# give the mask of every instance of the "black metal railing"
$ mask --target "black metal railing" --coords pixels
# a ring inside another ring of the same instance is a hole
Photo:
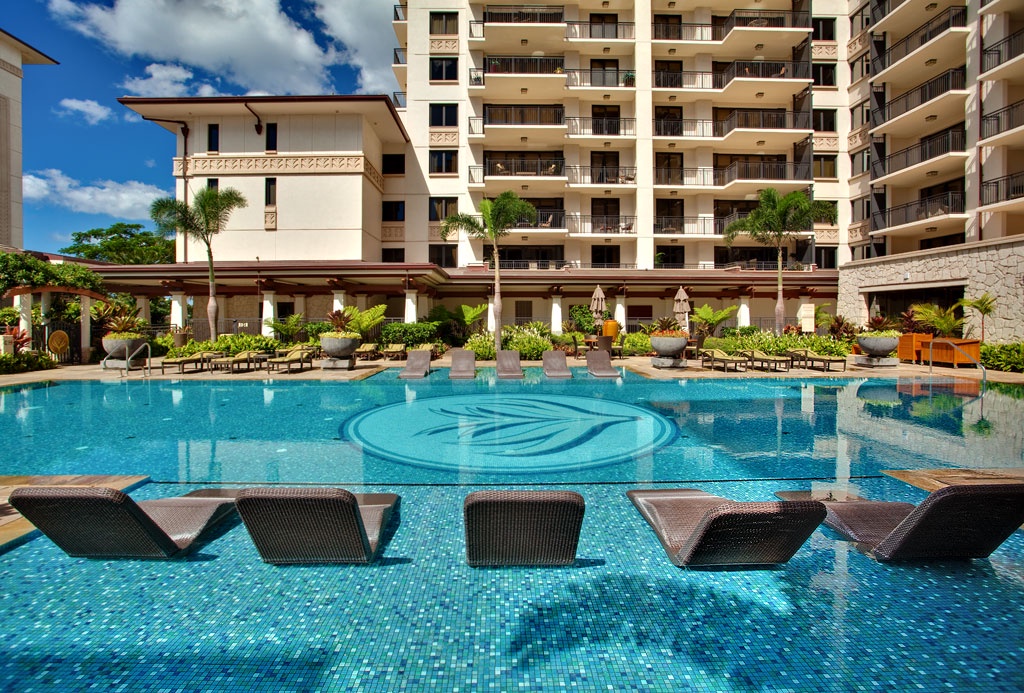
[[[499,265],[502,270],[526,270],[539,269],[543,270],[554,269],[560,269],[566,266],[570,266],[574,263],[560,259],[550,259],[546,260],[500,260]],[[493,260],[489,259],[486,262],[486,266],[489,270],[493,270]]]
[[[652,40],[721,41],[735,28],[811,28],[810,14],[805,12],[742,10],[734,10],[724,24],[715,26],[706,24],[676,24],[664,22],[655,22],[652,27]]]
[[[1021,55],[1024,51],[1024,28],[988,47],[983,47],[981,73],[986,72]]]
[[[568,229],[570,234],[636,234],[636,217],[623,215],[571,215],[568,219]]]
[[[949,214],[960,214],[965,212],[965,198],[964,193],[951,191],[942,194],[930,196],[910,203],[889,207],[884,211],[873,213],[875,229],[885,229]]]
[[[731,64],[721,71],[717,72],[675,71],[653,71],[652,76],[652,84],[654,88],[693,89],[722,89],[736,78],[751,79],[810,79],[810,65],[805,62],[777,61],[739,61]]]
[[[565,159],[537,159],[535,160],[488,160],[484,166],[484,175],[489,176],[552,176],[559,177],[565,175]]]
[[[393,102],[397,108],[407,108],[407,92],[393,92]]]
[[[883,18],[907,0],[873,0],[870,10],[872,24],[876,24]]]
[[[709,24],[696,24],[688,23],[676,24],[661,22],[655,22],[652,26],[652,39],[658,41],[721,41],[725,33],[721,27],[716,27]]]
[[[711,168],[681,168],[659,167],[654,169],[654,185],[693,186],[716,186],[715,170]]]
[[[637,269],[637,265],[634,263],[608,262],[572,262],[574,263],[569,263],[572,267],[582,269]]]
[[[952,69],[925,83],[918,85],[889,101],[882,107],[873,111],[874,122],[880,124],[904,114],[917,107],[953,90],[962,90],[966,88],[966,67]]]
[[[982,139],[991,137],[1024,125],[1024,101],[1019,101],[992,113],[983,115],[981,129]]]
[[[589,117],[570,117],[565,119],[568,135],[595,136],[636,136],[636,118],[617,118],[605,117],[601,118]]]
[[[577,69],[565,70],[566,78],[566,86],[571,87],[635,87],[635,71],[631,70],[606,69],[602,68],[592,68],[590,69]]]
[[[407,64],[407,56],[405,48],[395,48],[393,52],[393,64],[399,64],[403,65]]]
[[[875,178],[890,174],[921,163],[930,159],[953,152],[964,152],[966,148],[966,134],[962,131],[948,131],[921,141],[917,144],[894,153],[878,161],[872,161],[872,171]]]
[[[725,168],[656,168],[654,172],[654,185],[717,187],[726,185],[737,180],[812,180],[810,164],[783,162],[738,161]]]
[[[636,167],[611,166],[568,166],[567,170],[568,182],[572,184],[592,185],[613,184],[636,185]]]
[[[716,230],[713,217],[692,217],[658,216],[654,220],[653,233],[665,235],[716,235]]]
[[[564,57],[487,56],[484,60],[485,65],[484,70],[487,74],[522,74],[537,75],[560,74],[564,72]]]
[[[723,74],[719,73],[691,71],[652,71],[652,88],[689,89],[723,89],[726,82]]]
[[[1024,197],[1024,172],[1018,172],[999,178],[982,182],[981,201],[982,206],[1017,199]]]
[[[399,4],[394,5],[393,17],[393,21],[408,21],[407,12],[407,5]]]
[[[567,39],[626,39],[631,40],[635,38],[635,23],[603,23],[581,22],[568,22],[565,35]]]
[[[521,229],[535,229],[539,230],[554,229],[567,229],[567,216],[564,209],[557,210],[549,209],[541,209],[536,211],[536,217],[531,221],[527,216],[520,217],[511,228],[516,230]],[[482,217],[478,215],[473,215],[478,221],[482,221]]]
[[[714,137],[714,121],[710,120],[682,119],[654,119],[653,124],[653,135],[669,137]]]
[[[563,125],[565,121],[563,106],[503,106],[487,105],[484,110],[483,125]]]
[[[802,112],[787,112],[756,110],[737,110],[724,119],[714,121],[714,136],[721,137],[736,129],[792,129],[807,130],[811,129],[810,114]]]
[[[555,24],[564,23],[564,9],[560,7],[546,7],[515,5],[488,5],[483,14],[484,23],[528,24],[533,23]]]
[[[916,29],[892,46],[888,50],[872,59],[872,71],[875,75],[894,64],[936,37],[954,27],[966,27],[967,15],[967,8],[962,6],[954,6],[946,9],[930,20]]]

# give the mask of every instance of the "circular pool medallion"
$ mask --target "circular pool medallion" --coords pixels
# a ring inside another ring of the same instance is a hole
[[[632,404],[574,396],[489,395],[473,394],[413,400],[379,407],[352,417],[343,427],[343,436],[376,456],[410,465],[475,472],[530,473],[574,470],[621,462],[653,451],[674,439],[677,429],[671,421],[652,411]]]

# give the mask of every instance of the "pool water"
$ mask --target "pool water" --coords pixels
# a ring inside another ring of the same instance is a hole
[[[1024,466],[1024,399],[1019,388],[981,391],[968,380],[814,379],[652,381],[628,374],[622,380],[547,382],[529,369],[525,382],[496,381],[486,368],[474,382],[449,382],[443,369],[421,382],[400,381],[387,372],[359,382],[73,382],[0,391],[0,474],[146,474],[154,480],[131,494],[139,499],[176,495],[212,484],[333,484],[363,492],[392,491],[402,495],[401,516],[375,565],[274,567],[261,563],[243,526],[231,525],[185,560],[167,562],[99,561],[69,558],[46,539],[33,540],[0,556],[0,628],[5,646],[0,685],[9,690],[78,690],[93,686],[134,690],[630,690],[678,691],[1021,690],[1024,686],[1024,535],[1018,531],[988,561],[880,565],[821,527],[787,565],[771,570],[679,570],[669,562],[653,533],[624,496],[631,487],[694,487],[739,500],[769,500],[777,490],[824,488],[872,498],[919,502],[926,493],[880,473],[884,469]],[[470,569],[465,563],[461,508],[465,494],[476,487],[577,489],[587,502],[577,564],[571,568]]]

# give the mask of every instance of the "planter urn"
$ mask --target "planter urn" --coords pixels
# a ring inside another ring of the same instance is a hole
[[[683,353],[688,342],[688,337],[665,337],[651,336],[650,339],[652,350],[660,357],[678,357]]]
[[[865,336],[857,336],[857,344],[864,354],[877,358],[887,357],[891,353],[896,350],[899,343],[899,337]]]
[[[336,359],[352,357],[351,356],[361,343],[361,338],[355,337],[333,337],[321,336],[320,341],[322,351],[329,356]]]
[[[120,338],[102,337],[102,345],[107,354],[112,358],[126,360],[148,341],[144,337],[132,338]],[[132,361],[133,364],[142,363],[145,359],[145,355],[141,352]]]

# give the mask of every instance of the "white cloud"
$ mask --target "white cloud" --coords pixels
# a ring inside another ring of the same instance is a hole
[[[63,110],[57,112],[64,116],[81,115],[89,125],[96,125],[112,116],[112,111],[109,107],[104,106],[93,100],[85,100],[67,98],[60,100],[60,105]]]
[[[393,3],[376,0],[316,0],[316,15],[326,26],[326,31],[344,45],[343,61],[358,70],[359,93],[391,93],[398,88],[391,66],[396,37],[392,28]]]
[[[327,67],[337,62],[338,57],[333,49],[320,49],[311,33],[297,24],[282,11],[279,0],[190,0],[186,2],[162,0],[114,0],[112,6],[72,0],[48,0],[50,12],[81,33],[102,42],[122,55],[142,57],[166,63],[177,63],[202,69],[249,90],[260,90],[278,94],[311,94],[324,92],[329,86]],[[386,5],[378,0],[362,0],[367,6]],[[161,86],[183,86],[182,82],[169,81]],[[139,90],[148,85],[130,80]],[[181,94],[160,93],[161,97]]]
[[[179,65],[154,63],[147,66],[144,70],[147,76],[130,78],[126,79],[121,85],[129,94],[146,97],[166,97],[189,96],[193,93],[202,96],[211,96],[219,93],[211,85],[204,83],[196,85],[190,85],[193,75],[192,71]]]
[[[167,196],[167,192],[155,186],[137,181],[120,182],[108,180],[97,181],[91,185],[85,185],[56,169],[47,169],[23,175],[23,196],[26,201],[63,207],[75,212],[93,214],[103,214],[126,219],[148,219],[150,205],[155,198]]]

